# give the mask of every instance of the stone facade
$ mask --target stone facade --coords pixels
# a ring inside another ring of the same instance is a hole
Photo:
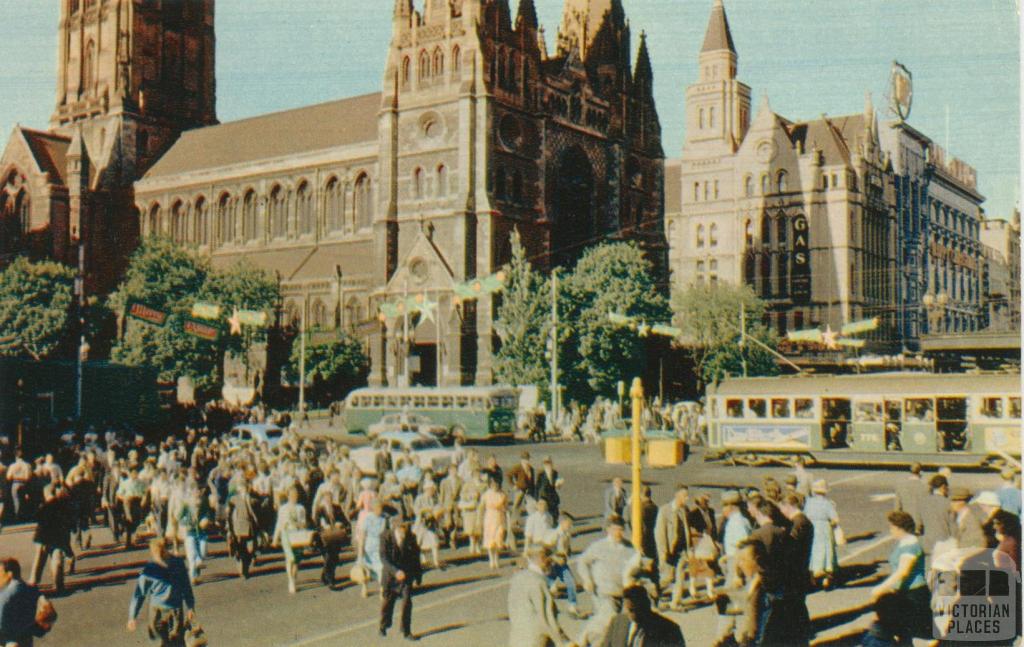
[[[634,67],[629,28],[619,0],[568,1],[557,53],[547,53],[532,0],[522,0],[514,19],[506,0],[427,1],[419,11],[410,0],[396,0],[382,83],[383,92],[186,132],[135,186],[142,235],[166,235],[209,251],[216,265],[236,263],[244,258],[279,275],[284,295],[283,324],[351,328],[368,341],[372,362],[371,383],[487,384],[492,378],[494,304],[491,297],[460,304],[452,291],[457,283],[494,272],[510,259],[509,233],[518,228],[531,259],[542,269],[573,262],[587,246],[605,240],[636,239],[662,273],[665,267],[663,160],[649,57],[642,37]],[[436,316],[385,323],[376,318],[380,303],[416,295],[438,303]]]
[[[982,292],[985,300],[984,304],[987,328],[999,331],[1020,331],[1021,319],[1021,236],[1019,211],[1015,213],[1011,221],[996,219],[982,219],[980,236],[983,247],[983,271]]]

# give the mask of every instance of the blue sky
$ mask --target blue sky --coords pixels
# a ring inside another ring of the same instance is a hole
[[[949,150],[978,169],[980,191],[989,198],[984,206],[991,217],[1006,217],[1019,202],[1020,93],[1019,36],[1016,0],[724,0],[740,58],[740,78],[752,87],[756,99],[766,92],[775,111],[794,120],[862,111],[865,91],[872,91],[876,107],[885,110],[890,61],[897,59],[913,71],[915,86],[911,124],[941,144],[947,142],[947,109]],[[217,0],[218,115],[222,121],[378,90],[390,32],[391,0]],[[45,128],[54,100],[59,0],[0,0],[0,140],[3,146],[14,123]],[[634,50],[641,30],[647,30],[655,75],[655,85],[667,156],[678,157],[683,136],[683,90],[697,75],[696,61],[712,0],[622,0],[634,32]],[[553,42],[561,16],[562,0],[535,0],[549,42]]]

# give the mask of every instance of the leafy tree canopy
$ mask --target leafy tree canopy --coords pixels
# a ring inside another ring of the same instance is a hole
[[[305,374],[306,386],[315,397],[322,402],[340,398],[354,388],[365,385],[369,369],[369,359],[362,344],[352,336],[345,334],[331,343],[314,345],[306,343]],[[286,370],[286,378],[292,385],[297,385],[299,381],[301,350],[301,336],[296,336],[292,344],[291,354]]]
[[[36,360],[46,359],[55,352],[68,335],[73,301],[75,272],[70,268],[55,262],[31,262],[20,256],[0,273],[0,355],[29,357]]]
[[[534,385],[545,387],[548,381],[548,361],[544,355],[550,328],[550,285],[538,272],[534,271],[528,260],[518,232],[512,232],[512,260],[504,269],[506,276],[505,286],[497,313],[495,329],[502,344],[494,359],[494,370],[498,382],[515,385]]]

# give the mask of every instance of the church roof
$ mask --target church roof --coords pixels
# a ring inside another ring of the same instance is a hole
[[[374,93],[295,109],[262,115],[237,121],[186,131],[146,174],[146,179],[230,166],[349,145],[377,141],[378,114],[381,106],[382,93]]]
[[[736,52],[724,7],[721,0],[715,0],[710,17],[704,41],[701,52],[708,52],[726,50]]]
[[[41,170],[49,174],[52,181],[65,185],[66,161],[66,155],[70,142],[70,138],[46,132],[34,130],[22,127],[21,132],[33,156]]]

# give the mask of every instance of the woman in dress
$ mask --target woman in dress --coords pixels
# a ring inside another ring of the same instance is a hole
[[[902,511],[892,511],[887,516],[890,534],[897,541],[889,559],[891,574],[870,592],[877,616],[862,644],[877,647],[892,645],[911,645],[914,637],[931,637],[932,631],[931,598],[925,575],[924,552],[919,539],[915,534],[915,522],[910,514]]]
[[[474,470],[465,481],[459,493],[458,506],[462,532],[469,540],[470,553],[475,556],[481,553],[480,541],[482,529],[480,509],[480,500],[483,489],[480,472]]]
[[[828,492],[827,484],[823,479],[815,481],[811,487],[811,494],[804,507],[804,513],[811,522],[813,527],[812,547],[809,568],[815,580],[820,582],[823,587],[829,587],[838,569],[838,561],[835,530],[839,523],[836,507],[833,501],[826,496]]]
[[[507,517],[508,499],[506,494],[500,490],[496,480],[490,479],[487,491],[481,496],[481,507],[483,511],[483,546],[487,550],[489,559],[489,567],[493,570],[499,568],[499,555],[505,544]]]
[[[279,507],[272,543],[274,547],[281,546],[285,555],[286,569],[289,593],[295,594],[296,590],[296,580],[299,567],[297,556],[289,535],[293,532],[307,529],[307,517],[305,509],[300,502],[300,490],[294,486],[288,489],[288,500]]]
[[[382,533],[387,530],[387,519],[384,514],[383,502],[379,498],[372,501],[372,509],[363,519],[358,530],[358,544],[360,548],[359,560],[369,573],[361,583],[361,593],[364,598],[368,596],[368,586],[369,574],[372,574],[380,583],[382,574],[382,564],[380,552],[380,542]],[[383,597],[383,588],[380,593]]]
[[[436,492],[436,486],[431,480],[426,480],[422,493],[417,496],[413,505],[415,520],[412,530],[422,550],[430,552],[434,569],[440,569],[439,551],[440,543],[438,536],[438,525],[437,521],[441,508]]]

